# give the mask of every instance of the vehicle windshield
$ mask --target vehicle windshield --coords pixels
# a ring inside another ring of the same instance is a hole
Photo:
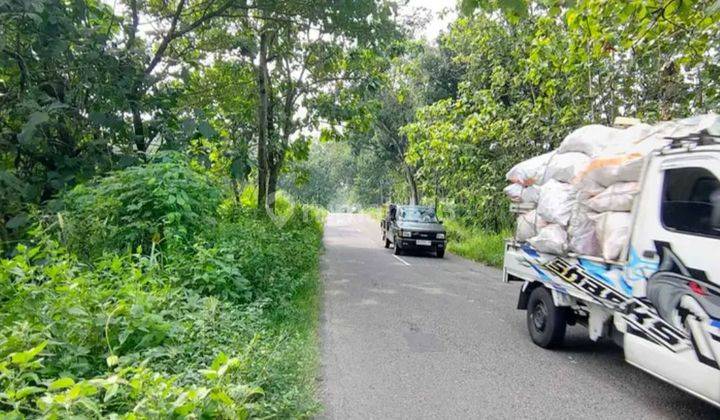
[[[433,208],[425,207],[408,207],[406,208],[401,208],[399,212],[399,218],[404,221],[412,222],[431,223],[435,223],[438,221]]]

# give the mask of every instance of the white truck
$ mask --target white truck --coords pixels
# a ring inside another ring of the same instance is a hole
[[[503,267],[504,281],[523,281],[517,308],[526,310],[529,335],[535,344],[546,348],[561,345],[567,325],[578,323],[587,326],[590,338],[610,337],[623,348],[627,362],[708,402],[720,407],[720,138],[702,132],[674,141],[668,146],[645,157],[640,182],[641,188],[633,203],[631,233],[619,260],[614,261],[574,254],[554,255],[538,252],[526,242],[507,240]]]

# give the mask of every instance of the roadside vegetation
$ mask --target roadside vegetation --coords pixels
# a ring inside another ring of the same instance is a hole
[[[180,157],[166,156],[155,162],[118,171],[80,185],[60,198],[65,209],[57,213],[38,216],[27,243],[16,247],[9,258],[0,260],[0,408],[5,415],[55,418],[113,416],[144,418],[179,416],[226,418],[309,416],[316,412],[315,375],[317,366],[318,270],[322,217],[314,208],[286,205],[281,227],[251,207],[235,201],[231,193]]]
[[[328,136],[351,145],[354,155],[360,158],[369,150],[377,161],[368,170],[356,169],[363,183],[354,196],[362,209],[385,203],[439,204],[440,210],[455,234],[450,233],[449,250],[494,264],[498,263],[499,237],[516,223],[504,193],[505,174],[514,164],[553,149],[572,129],[589,124],[612,125],[618,116],[633,117],[648,123],[720,111],[720,8],[715,0],[616,1],[594,0],[568,1],[501,1],[462,0],[457,17],[433,44],[405,42],[395,55],[377,58],[378,78],[372,82],[358,81],[345,87],[346,112],[330,116],[330,121],[343,122],[343,130]]]
[[[450,251],[496,266],[501,261],[501,237],[513,224],[503,192],[505,171],[519,161],[555,147],[571,128],[590,123],[610,124],[620,114],[650,122],[720,109],[720,9],[716,0],[613,1],[597,0],[462,0],[455,21],[432,43],[417,40],[425,17],[421,11],[406,10],[395,0],[242,2],[220,0],[106,1],[0,0],[0,403],[0,411],[12,417],[226,417],[307,417],[317,412],[313,380],[316,370],[317,270],[323,214],[315,207],[359,209],[390,203],[438,203],[449,231]]]
[[[501,267],[504,256],[504,248],[505,240],[513,235],[510,230],[503,230],[499,232],[495,232],[485,231],[478,228],[469,228],[458,221],[453,219],[444,221],[444,225],[447,231],[448,245],[448,250],[457,255],[495,267]]]

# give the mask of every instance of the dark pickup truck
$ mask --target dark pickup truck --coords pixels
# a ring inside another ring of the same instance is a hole
[[[394,246],[394,254],[399,255],[405,250],[415,249],[435,252],[437,257],[443,258],[446,246],[446,232],[442,222],[437,219],[434,208],[427,206],[406,205],[398,206],[391,205],[385,218],[381,221],[382,237],[386,248],[390,248],[391,242]]]

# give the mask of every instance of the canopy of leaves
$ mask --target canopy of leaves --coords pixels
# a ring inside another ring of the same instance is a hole
[[[417,168],[422,189],[428,193],[438,190],[456,216],[485,229],[496,230],[511,224],[502,192],[505,172],[515,163],[554,147],[572,129],[587,123],[611,124],[617,115],[634,116],[650,122],[716,110],[720,104],[718,80],[720,41],[720,10],[713,1],[617,2],[582,0],[563,6],[556,1],[534,2],[528,6],[526,14],[503,15],[481,8],[471,16],[459,18],[439,43],[462,70],[457,97],[440,100],[419,110],[413,121],[402,129],[411,143],[405,159]]]

